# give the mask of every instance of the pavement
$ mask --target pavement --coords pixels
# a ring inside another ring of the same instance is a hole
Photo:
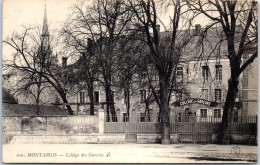
[[[258,155],[258,146],[240,145],[222,145],[208,144],[204,145],[200,144],[172,144],[168,145],[156,144],[2,144],[2,161],[6,163],[79,163],[200,163],[256,163]]]

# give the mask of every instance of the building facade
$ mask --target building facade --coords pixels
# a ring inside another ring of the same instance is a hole
[[[176,78],[180,85],[180,89],[172,92],[170,102],[171,120],[180,122],[189,121],[189,117],[196,116],[198,121],[205,121],[214,120],[220,122],[223,114],[223,109],[228,88],[228,81],[230,77],[230,69],[229,60],[227,56],[227,46],[225,43],[216,49],[212,48],[211,44],[217,42],[219,36],[217,28],[210,31],[209,40],[210,43],[204,43],[204,50],[196,43],[200,41],[200,35],[195,35],[191,40],[187,47],[188,47],[183,53],[182,58],[177,68]],[[244,116],[257,115],[257,59],[241,74],[239,82],[238,92],[234,108],[233,119],[234,121],[238,121],[240,117]],[[147,105],[145,104],[145,100],[152,96],[150,89],[142,85],[142,81],[146,81],[142,77],[143,72],[135,75],[135,79],[139,79],[132,86],[130,100],[130,113],[138,114],[138,121],[145,121],[144,117],[150,114],[152,116],[158,116],[159,109],[155,101],[149,102],[149,112],[147,115]],[[83,89],[76,94],[72,92],[68,97],[71,102],[78,103],[77,114],[85,115],[89,105],[88,106],[89,101],[87,95],[87,91]],[[118,113],[123,114],[120,116],[127,116],[126,100],[122,91],[118,91],[115,87],[114,92],[115,107]],[[96,107],[98,110],[100,104],[105,106],[105,91],[99,83],[95,82],[94,94]],[[202,31],[200,25],[196,25],[195,31]],[[246,51],[243,60],[252,52]],[[160,120],[156,117],[151,117],[151,120]]]

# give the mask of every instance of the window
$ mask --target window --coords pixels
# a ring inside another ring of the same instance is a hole
[[[200,110],[201,114],[201,118],[207,118],[207,109],[202,109]]]
[[[177,76],[183,76],[183,67],[177,67]]]
[[[216,73],[215,77],[217,81],[221,81],[222,79],[222,65],[218,65],[214,66],[216,67]]]
[[[157,113],[158,118],[158,122],[161,122],[161,114],[159,113]]]
[[[140,101],[141,103],[145,101],[146,99],[146,90],[140,90]]]
[[[140,76],[142,80],[146,78],[147,76],[147,75],[146,71],[141,71]]]
[[[85,94],[84,92],[80,92],[79,95],[80,93],[80,103],[84,103],[85,97],[84,93]]]
[[[208,100],[208,89],[202,89],[202,98],[206,100]]]
[[[150,122],[150,114],[140,113],[140,122],[148,122],[146,121]]]
[[[222,93],[221,89],[215,89],[215,101],[217,102],[221,102],[221,99]]]
[[[178,113],[178,122],[181,122],[181,113]]]
[[[184,110],[185,116],[185,122],[189,122],[189,108],[185,108],[185,112]]]
[[[176,73],[177,77],[176,75],[177,79],[177,82],[182,82],[183,80],[183,67],[177,67],[177,72]]]
[[[145,113],[140,113],[140,122],[145,122]]]
[[[111,120],[112,118],[111,122],[117,122],[117,114],[115,113],[111,113]]]
[[[99,103],[99,93],[100,92],[96,91],[94,93],[94,99],[95,103]]]
[[[202,66],[202,74],[204,81],[207,80],[208,80],[209,72],[209,67],[207,66]]]
[[[182,99],[182,90],[177,90],[176,93],[176,101],[181,101]]]
[[[62,59],[62,65],[64,68],[67,67],[67,59],[68,58],[64,57]]]
[[[212,117],[217,118],[221,118],[221,109],[214,109],[214,116]]]
[[[155,75],[151,78],[156,82],[160,81],[159,80],[159,76]]]
[[[123,113],[123,122],[129,122],[129,113]]]

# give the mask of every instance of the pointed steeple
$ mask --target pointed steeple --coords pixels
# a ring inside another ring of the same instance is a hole
[[[39,49],[40,54],[42,61],[49,60],[50,60],[50,55],[51,57],[52,51],[50,45],[50,36],[48,28],[47,18],[46,5],[45,3],[45,5],[44,14],[42,30],[41,39],[41,45]]]
[[[48,25],[47,20],[46,3],[45,5],[44,16],[43,24],[42,33],[42,37],[49,37]]]

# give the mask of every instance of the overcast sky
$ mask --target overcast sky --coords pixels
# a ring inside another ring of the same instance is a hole
[[[3,29],[3,41],[7,37],[12,35],[12,32],[17,31],[22,28],[23,25],[27,26],[31,26],[35,27],[37,25],[42,27],[44,12],[45,3],[47,8],[47,17],[50,31],[54,29],[58,30],[62,23],[68,16],[71,12],[71,7],[76,3],[78,3],[82,0],[3,0]],[[3,46],[3,59],[7,59],[12,55],[12,50],[8,46]],[[166,25],[169,21],[169,16],[162,16],[161,19]],[[202,27],[204,21],[199,20],[199,23],[202,23]],[[91,0],[88,1],[91,2]]]
[[[3,41],[6,37],[11,36],[14,31],[19,31],[23,25],[27,26],[31,26],[35,27],[37,25],[41,27],[43,22],[44,12],[44,6],[46,2],[47,10],[47,18],[50,30],[59,27],[62,23],[68,16],[71,10],[72,5],[78,1],[76,0],[3,0],[3,12],[2,16],[3,20],[3,30],[2,28],[3,36]],[[7,46],[3,46],[3,58],[6,59],[11,55],[11,49]]]
[[[69,13],[70,13],[70,8],[73,4],[77,2],[76,0],[4,0],[3,3],[3,33],[9,33],[13,31],[14,29],[19,28],[20,25],[24,25],[33,24],[31,25],[39,24],[41,25],[43,21],[44,11],[44,4],[46,4],[47,8],[48,23],[52,26],[57,26],[53,24],[58,24],[60,23],[67,18]]]

